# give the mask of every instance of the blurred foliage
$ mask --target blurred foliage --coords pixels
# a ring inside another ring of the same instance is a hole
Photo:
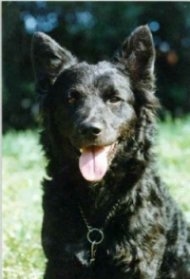
[[[3,279],[18,279],[22,278],[29,279],[38,279],[42,278],[45,261],[41,245],[40,235],[42,220],[41,198],[42,194],[40,183],[45,174],[44,171],[45,161],[40,147],[38,144],[38,134],[35,132],[27,131],[16,133],[10,131],[4,135],[3,146],[3,201],[3,209],[4,223],[3,238],[4,242],[3,253]],[[155,151],[159,154],[158,163],[158,168],[163,180],[169,188],[171,193],[176,200],[187,218],[190,222],[190,174],[189,170],[190,160],[190,148],[189,144],[190,140],[190,117],[184,119],[177,119],[173,122],[168,117],[166,123],[159,123],[158,144]]]
[[[24,1],[16,2],[15,1],[2,2],[3,60],[3,109],[4,131],[10,128],[21,129],[36,126],[36,122],[38,114],[38,106],[37,97],[34,91],[34,81],[32,67],[30,59],[30,47],[32,34],[36,31],[42,31],[47,33],[82,59],[87,59],[91,62],[111,57],[114,52],[126,36],[137,26],[143,24],[149,24],[152,31],[157,51],[157,75],[158,95],[161,99],[164,109],[169,111],[172,116],[180,115],[184,114],[190,110],[190,80],[189,76],[190,70],[190,2],[184,2],[87,2],[68,2]]]

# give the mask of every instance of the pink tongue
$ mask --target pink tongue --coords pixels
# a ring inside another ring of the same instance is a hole
[[[102,179],[106,172],[108,168],[108,153],[111,147],[112,146],[108,146],[106,147],[92,147],[84,149],[79,159],[79,167],[82,174],[85,179],[89,181],[98,181]]]

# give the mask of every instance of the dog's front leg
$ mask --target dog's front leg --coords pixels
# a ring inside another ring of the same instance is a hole
[[[84,278],[84,272],[83,268],[79,262],[75,260],[69,260],[65,261],[61,260],[48,260],[47,264],[46,265],[46,270],[44,275],[44,279],[77,279]]]

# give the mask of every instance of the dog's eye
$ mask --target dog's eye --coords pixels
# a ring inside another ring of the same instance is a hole
[[[117,103],[121,101],[121,98],[118,96],[110,96],[108,100],[110,103]]]
[[[113,104],[116,104],[122,101],[121,97],[119,96],[119,92],[117,90],[110,88],[106,90],[104,94],[104,98],[106,102]]]
[[[80,93],[76,90],[72,90],[71,92],[70,90],[67,100],[67,102],[72,105],[73,104],[74,104],[78,101],[80,97]]]

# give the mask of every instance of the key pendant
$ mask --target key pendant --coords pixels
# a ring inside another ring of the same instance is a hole
[[[104,233],[102,229],[94,228],[90,228],[88,231],[87,235],[87,239],[90,244],[91,244],[90,259],[90,264],[93,264],[95,261],[95,257],[97,249],[97,245],[101,244],[103,242],[104,238]]]
[[[90,264],[92,264],[95,260],[95,256],[97,248],[97,245],[94,241],[91,245],[91,253]]]

